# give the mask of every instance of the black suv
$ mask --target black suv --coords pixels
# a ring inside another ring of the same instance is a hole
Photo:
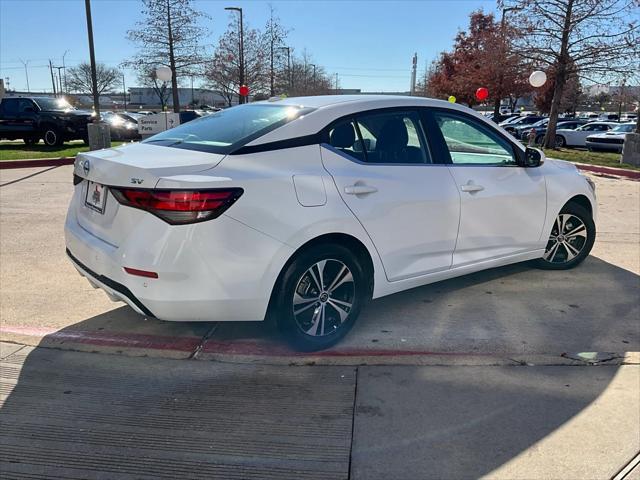
[[[12,97],[3,99],[0,103],[0,139],[23,139],[26,144],[36,144],[41,138],[47,146],[60,146],[66,141],[79,139],[88,141],[87,125],[91,120],[92,116],[90,112],[77,110],[63,99],[47,97]]]

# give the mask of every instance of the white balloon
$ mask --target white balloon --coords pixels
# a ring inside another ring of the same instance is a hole
[[[529,78],[529,82],[532,86],[537,88],[542,86],[546,83],[547,77],[545,72],[541,71],[535,71],[533,72],[532,72]]]
[[[167,81],[171,80],[172,76],[172,72],[170,68],[165,66],[161,66],[156,69],[156,75],[157,79],[163,81]]]

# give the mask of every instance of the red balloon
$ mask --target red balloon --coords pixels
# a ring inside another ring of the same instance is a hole
[[[241,85],[239,91],[240,96],[241,96],[245,97],[249,95],[249,87],[245,85]]]
[[[489,95],[489,93],[488,89],[484,87],[481,87],[477,89],[475,94],[477,99],[480,101],[483,101],[487,99]]]

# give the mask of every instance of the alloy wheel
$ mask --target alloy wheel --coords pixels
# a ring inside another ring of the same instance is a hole
[[[327,336],[338,330],[347,319],[354,303],[356,289],[352,273],[342,261],[327,258],[316,263],[306,270],[299,279],[295,289],[292,301],[293,314],[297,325],[305,334],[313,336]]]
[[[587,242],[587,228],[583,221],[575,215],[567,213],[562,213],[557,217],[547,244],[545,253],[543,258],[548,262],[558,264],[570,262],[580,254]]]
[[[57,142],[57,133],[52,130],[47,130],[44,136],[44,140],[47,145],[52,146],[56,144]]]

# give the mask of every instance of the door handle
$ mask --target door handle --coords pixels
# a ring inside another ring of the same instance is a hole
[[[374,193],[378,191],[376,187],[364,185],[354,184],[356,185],[345,186],[344,189],[345,194],[356,195]]]
[[[461,191],[465,192],[472,193],[484,190],[484,186],[478,185],[472,183],[468,183],[464,185],[461,185]]]

